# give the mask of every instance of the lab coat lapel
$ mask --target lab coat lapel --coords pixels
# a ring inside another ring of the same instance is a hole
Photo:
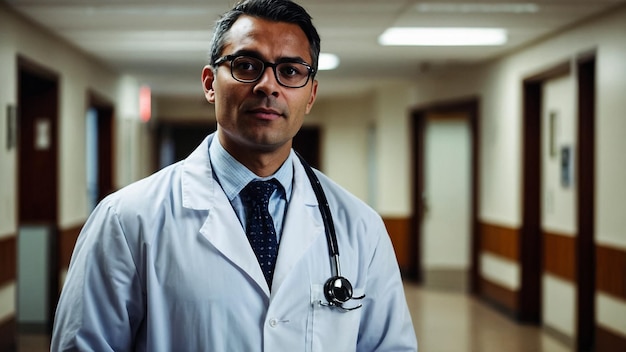
[[[317,238],[324,235],[324,227],[319,212],[318,203],[309,181],[302,166],[294,154],[294,184],[292,195],[286,215],[272,284],[272,292],[277,292],[284,281],[293,269],[296,264],[305,254]]]
[[[216,201],[200,231],[205,238],[218,250],[235,265],[239,267],[257,283],[269,298],[269,288],[253,251],[242,227],[229,201],[223,191],[220,188],[215,190],[216,196]]]
[[[208,151],[208,147],[214,135],[210,135],[201,144],[184,162],[182,180],[182,190],[183,206],[186,208],[204,211],[208,210],[208,215],[200,230],[201,235],[235,265],[242,269],[269,297],[269,288],[253,251],[242,227],[225,193],[213,177]]]

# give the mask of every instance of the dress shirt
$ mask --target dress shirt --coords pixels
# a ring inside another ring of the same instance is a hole
[[[293,169],[292,152],[275,174],[262,178],[256,175],[233,157],[224,149],[219,140],[218,136],[215,137],[209,147],[209,154],[215,177],[227,196],[244,230],[246,226],[245,208],[241,200],[240,193],[243,188],[250,182],[256,180],[266,181],[275,178],[282,186],[275,191],[270,198],[269,211],[273,219],[277,237],[277,244],[280,240],[285,214],[291,196],[293,176]]]

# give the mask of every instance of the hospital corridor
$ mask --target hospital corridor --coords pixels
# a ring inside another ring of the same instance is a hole
[[[266,58],[256,52],[222,56],[215,62],[233,88],[270,82],[281,92],[312,88],[310,109],[293,141],[293,149],[335,184],[355,196],[352,205],[365,203],[380,216],[377,229],[385,228],[390,241],[381,241],[398,266],[384,266],[395,274],[397,298],[403,285],[420,352],[626,352],[626,28],[626,0],[501,0],[294,0],[309,11],[322,40],[318,66],[295,62],[307,75],[293,83],[281,69],[291,57]],[[0,352],[49,352],[55,312],[79,235],[98,204],[111,194],[183,160],[218,129],[213,87],[207,85],[209,50],[215,22],[236,0],[175,0],[111,2],[100,0],[0,0]],[[327,248],[311,258],[333,277],[340,267],[348,274],[360,257],[333,255],[331,238]],[[253,77],[236,64],[260,67]],[[145,201],[154,194],[134,195]],[[472,37],[485,31],[488,38]]]

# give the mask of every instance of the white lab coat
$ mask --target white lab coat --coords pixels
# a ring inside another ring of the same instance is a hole
[[[294,185],[283,228],[271,293],[243,229],[222,189],[213,177],[207,148],[213,137],[209,136],[187,159],[160,171],[119,191],[103,200],[88,220],[78,239],[56,313],[51,350],[120,351],[344,351],[416,351],[416,341],[392,245],[380,218],[373,210],[318,172],[328,199],[337,231],[342,274],[353,283],[355,296],[366,294],[365,300],[347,302],[346,306],[362,304],[362,308],[347,313],[321,305],[325,301],[322,286],[331,275],[330,261],[323,225],[316,198],[301,164],[294,158]]]

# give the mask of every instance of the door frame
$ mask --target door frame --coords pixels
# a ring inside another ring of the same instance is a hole
[[[594,239],[595,207],[595,86],[595,68],[596,56],[595,51],[581,54],[573,60],[566,60],[523,80],[522,156],[522,226],[519,246],[520,250],[521,281],[519,295],[518,317],[521,322],[540,324],[542,319],[541,284],[543,272],[543,247],[541,223],[541,142],[542,85],[548,80],[575,73],[578,87],[577,94],[578,113],[577,117],[578,139],[576,174],[578,197],[576,207],[578,229],[575,242],[576,250],[576,283],[577,303],[576,310],[577,328],[575,343],[579,351],[591,350],[594,344],[595,324],[595,247]]]
[[[412,134],[412,157],[413,186],[412,203],[413,213],[410,226],[412,235],[408,237],[410,250],[409,257],[408,278],[419,283],[423,283],[422,250],[422,233],[421,229],[424,212],[424,202],[423,198],[424,184],[424,130],[426,117],[431,113],[461,113],[469,118],[471,155],[470,159],[470,253],[469,286],[470,293],[477,294],[479,287],[480,261],[479,262],[480,244],[478,210],[480,202],[479,197],[479,172],[480,158],[479,147],[480,143],[479,126],[479,97],[469,97],[432,103],[414,108],[411,112]]]
[[[541,225],[542,204],[541,199],[541,140],[542,88],[544,83],[551,79],[569,75],[571,70],[570,61],[564,61],[524,79],[522,83],[523,100],[522,117],[522,188],[521,192],[522,204],[522,222],[519,241],[520,271],[521,269],[517,317],[520,321],[529,323],[540,324],[542,307],[541,296],[541,282],[543,270],[543,240]]]
[[[595,344],[596,321],[595,316],[596,264],[595,231],[595,136],[596,80],[596,52],[589,52],[578,56],[576,61],[578,88],[578,140],[579,150],[577,163],[578,197],[577,211],[578,223],[578,235],[576,244],[577,264],[576,272],[578,301],[577,302],[577,331],[576,346],[579,351],[591,351]]]
[[[59,87],[59,75],[55,72],[23,56],[17,55],[17,109],[18,113],[17,130],[18,139],[17,148],[17,159],[18,166],[16,172],[17,172],[18,190],[20,189],[20,173],[23,168],[22,165],[29,161],[22,158],[22,147],[19,141],[23,138],[19,137],[23,131],[22,111],[24,102],[21,101],[21,95],[22,83],[20,77],[22,72],[35,77],[40,80],[50,82],[53,87],[53,93],[55,97],[53,105],[50,108],[51,118],[50,134],[53,138],[53,142],[51,146],[52,160],[51,164],[53,168],[50,173],[53,182],[54,188],[51,192],[54,203],[54,214],[46,221],[56,227],[58,223],[59,207],[58,195],[60,175],[59,160],[59,105],[60,90]],[[18,191],[17,203],[22,203],[21,192]],[[18,214],[18,223],[22,223],[22,215]],[[42,220],[29,220],[40,224]],[[22,206],[18,206],[18,210]]]
[[[59,268],[58,264],[59,248],[58,234],[59,214],[59,189],[60,173],[59,160],[60,140],[59,136],[60,114],[60,77],[58,73],[32,60],[21,55],[16,55],[17,66],[17,107],[18,111],[17,132],[18,140],[16,153],[17,157],[16,179],[18,192],[17,199],[17,224],[18,228],[23,225],[42,225],[49,229],[48,267],[47,280],[48,291],[47,296],[48,302],[47,323],[46,330],[51,331],[59,290]],[[22,73],[28,74],[43,82],[50,83],[52,91],[52,97],[49,109],[50,117],[50,134],[52,139],[51,148],[51,167],[50,174],[52,187],[50,200],[53,204],[52,214],[40,219],[24,218],[20,209],[24,201],[20,182],[23,178],[23,165],[28,162],[22,153],[23,147],[20,141],[23,132],[22,110],[25,103],[22,99],[22,88],[24,83],[21,79]]]

